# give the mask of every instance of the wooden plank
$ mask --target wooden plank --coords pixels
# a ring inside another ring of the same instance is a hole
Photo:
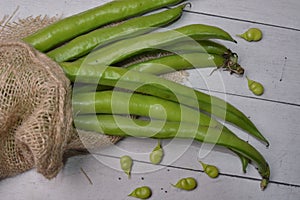
[[[265,94],[258,98],[275,101],[285,102],[299,105],[300,101],[300,90],[298,89],[300,82],[300,70],[298,60],[298,56],[300,52],[298,45],[300,42],[300,34],[296,31],[275,28],[262,25],[257,26],[263,31],[265,36],[260,42],[254,43],[249,43],[235,36],[238,44],[223,41],[219,41],[238,54],[240,63],[245,69],[245,74],[251,78],[261,82],[265,87]],[[248,89],[246,78],[238,78],[226,72],[218,71],[211,75],[212,69],[200,69],[191,71],[189,80],[184,83],[193,87],[213,91],[251,97],[256,97]],[[248,23],[236,21],[228,21],[228,20],[193,14],[186,13],[180,21],[170,27],[174,28],[180,26],[193,23],[201,23],[208,24],[220,27],[229,32],[232,36],[253,26]]]
[[[191,11],[214,15],[224,16],[226,18],[235,18],[241,20],[247,20],[255,22],[267,23],[269,24],[293,28],[300,29],[299,14],[298,9],[300,6],[300,2],[293,0],[282,1],[278,0],[273,0],[268,4],[267,8],[264,6],[258,6],[262,2],[258,0],[250,1],[244,1],[234,0],[227,2],[219,0],[207,0],[201,1],[195,0],[191,0],[192,5],[193,5],[191,9],[186,9]],[[29,0],[25,1],[19,0],[9,1],[11,0],[3,0],[0,5],[6,5],[0,7],[2,14],[11,14],[19,4],[21,10],[18,14],[19,17],[26,17],[32,15],[46,14],[53,15],[62,15],[67,16],[104,3],[109,2],[109,0],[90,0],[88,4],[77,1],[68,0],[64,1],[56,1],[52,4],[50,0],[33,2]]]
[[[203,14],[222,16],[229,19],[231,18],[253,22],[248,25],[254,25],[258,23],[265,23],[271,25],[280,26],[295,29],[299,31],[300,27],[299,15],[300,1],[290,0],[285,1],[277,0],[272,0],[267,2],[263,2],[267,5],[261,5],[263,1],[257,0],[248,1],[244,0],[233,0],[229,1],[215,0],[205,0],[201,1],[195,0],[191,0],[192,6],[191,10],[196,12],[205,13]]]
[[[228,177],[222,175],[216,179],[210,179],[200,171],[193,171],[166,167],[150,173],[142,174],[133,174],[129,180],[124,173],[103,165],[97,160],[89,155],[84,157],[77,157],[69,160],[68,167],[63,171],[53,180],[49,181],[44,179],[33,171],[23,174],[12,179],[6,179],[0,183],[0,189],[1,199],[19,200],[20,199],[39,199],[41,198],[49,200],[60,199],[72,199],[76,200],[83,199],[89,200],[96,199],[102,200],[111,199],[134,199],[126,196],[137,187],[145,185],[151,187],[153,194],[152,199],[204,199],[231,199],[235,200],[244,199],[285,199],[289,200],[298,199],[300,192],[300,188],[285,186],[287,185],[270,184],[266,191],[260,191],[258,181]],[[171,186],[171,183],[175,183],[178,180],[186,177],[194,177],[198,183],[198,187],[193,191],[182,191]],[[91,179],[93,184],[91,185],[82,173],[80,168],[84,169]],[[143,168],[149,165],[144,163],[135,163],[135,167]],[[118,163],[118,159],[112,158],[112,162]]]

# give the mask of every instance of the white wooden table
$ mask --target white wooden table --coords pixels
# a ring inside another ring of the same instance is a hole
[[[254,0],[250,1],[238,0],[223,1],[219,0],[190,0],[193,6],[185,12],[183,18],[170,27],[177,27],[185,24],[202,23],[219,26],[226,30],[233,35],[240,33],[251,27],[258,27],[264,32],[264,39],[257,43],[249,43],[236,37],[238,44],[223,43],[239,54],[241,64],[246,70],[248,76],[263,83],[265,87],[265,94],[260,97],[254,97],[248,90],[245,78],[234,78],[225,72],[218,72],[209,77],[210,70],[196,70],[191,73],[187,83],[205,92],[208,88],[212,94],[224,98],[248,115],[259,129],[269,140],[271,145],[267,148],[259,142],[233,127],[229,126],[240,136],[256,147],[265,157],[271,168],[271,179],[268,188],[262,192],[259,187],[259,175],[253,166],[249,166],[246,175],[241,170],[240,160],[232,154],[222,148],[216,148],[201,160],[217,165],[222,173],[217,179],[210,179],[202,171],[200,165],[196,162],[201,144],[189,141],[163,141],[163,145],[167,145],[165,159],[160,166],[155,168],[147,162],[147,155],[156,144],[156,140],[129,138],[121,141],[115,146],[104,149],[98,154],[73,157],[68,160],[64,168],[58,176],[52,180],[47,180],[34,170],[29,171],[16,177],[6,179],[0,182],[0,200],[43,199],[71,199],[76,200],[83,199],[87,200],[114,199],[133,199],[126,196],[135,188],[142,185],[149,185],[153,191],[152,199],[204,199],[208,200],[223,199],[280,199],[293,200],[300,199],[300,150],[298,146],[300,142],[300,68],[299,64],[300,46],[300,0],[288,0],[284,1],[276,0],[264,1]],[[11,14],[19,4],[20,8],[14,19],[43,14],[63,16],[67,16],[107,2],[107,0],[93,0],[89,1],[79,0],[45,0],[41,1],[27,0],[0,0],[0,17],[5,14]],[[169,183],[174,183],[179,179],[188,176],[195,177],[200,185],[196,190],[189,192],[181,191],[172,187]],[[132,178],[128,179],[124,173],[119,170],[119,158],[125,151],[135,159]],[[81,167],[91,179],[92,185],[82,172]],[[177,152],[179,156],[172,160]]]

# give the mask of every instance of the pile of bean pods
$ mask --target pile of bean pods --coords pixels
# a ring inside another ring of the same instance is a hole
[[[124,0],[110,2],[100,6],[61,20],[23,39],[38,50],[46,54],[60,65],[74,86],[73,95],[74,124],[77,128],[109,135],[143,137],[148,137],[160,139],[177,138],[186,138],[226,147],[238,155],[243,162],[244,170],[250,161],[257,169],[262,178],[261,185],[262,189],[266,188],[269,180],[270,172],[269,166],[263,155],[247,142],[240,138],[218,121],[218,118],[234,125],[267,144],[268,142],[246,115],[232,105],[219,98],[207,94],[163,78],[158,75],[178,70],[206,67],[213,67],[220,68],[241,75],[245,72],[238,62],[238,56],[225,46],[212,40],[223,40],[236,42],[227,32],[218,27],[202,24],[191,24],[170,30],[156,31],[160,27],[165,27],[179,19],[187,5],[183,0]],[[149,59],[140,60],[135,58],[142,56]],[[131,119],[127,116],[136,116]]]

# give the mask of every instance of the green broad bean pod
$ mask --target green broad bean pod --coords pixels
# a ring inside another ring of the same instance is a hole
[[[155,49],[168,45],[172,43],[195,40],[220,39],[226,40],[234,42],[236,41],[226,32],[222,29],[217,27],[201,24],[191,24],[172,30],[167,31],[150,33],[140,36],[119,41],[112,44],[99,49],[91,53],[87,58],[87,63],[94,65],[105,65],[103,66],[111,65],[131,57],[149,50],[150,49]]]
[[[39,51],[44,52],[48,51],[61,44],[82,34],[86,33],[99,27],[110,23],[115,22],[146,13],[163,7],[172,5],[177,4],[184,0],[124,0],[120,1],[118,0],[114,0],[103,5],[69,17],[63,19],[38,31],[35,33],[22,39],[26,42],[30,44]]]
[[[72,81],[95,84],[96,83],[108,86],[117,86],[124,89],[131,90],[165,99],[186,105],[187,106],[204,111],[227,121],[246,131],[255,137],[267,143],[268,146],[268,142],[262,134],[258,130],[248,117],[247,117],[240,111],[230,104],[221,99],[201,92],[177,83],[156,76],[122,68],[114,67],[107,67],[104,69],[96,65],[87,65],[83,67],[80,65],[75,65],[72,63],[60,63],[67,77]],[[180,97],[180,102],[178,102],[178,97]]]
[[[226,62],[226,58],[218,55],[213,54],[201,53],[191,53],[187,54],[182,54],[178,55],[176,54],[162,57],[131,65],[126,68],[145,73],[156,74],[154,75],[159,75],[176,71],[181,70],[200,68],[216,67],[220,68],[224,66]]]
[[[203,113],[189,107],[164,99],[152,96],[135,93],[131,93],[122,91],[116,91],[109,90],[105,91],[76,93],[73,92],[72,105],[73,112],[77,115],[82,115],[98,113],[104,114],[127,115],[139,116],[163,120],[181,122],[186,122],[208,126],[216,126],[220,125],[217,121]],[[155,147],[160,151],[155,151],[151,156],[153,161],[161,159],[163,152],[161,148]],[[240,159],[247,159],[240,155],[239,155]],[[242,161],[243,167],[246,167]],[[95,87],[90,89],[92,90],[96,88]],[[167,114],[165,116],[161,113]],[[238,153],[231,149],[233,152]]]
[[[76,59],[81,57],[87,54],[92,51],[95,47],[102,46],[117,40],[135,36],[155,30],[159,27],[167,25],[173,22],[179,18],[182,14],[182,12],[186,4],[173,8],[168,10],[153,14],[134,18],[121,23],[114,26],[110,26],[98,29],[83,35],[77,37],[64,45],[53,50],[47,53],[48,56],[57,62],[62,62]]]
[[[202,53],[206,53],[219,55],[225,57],[232,55],[232,51],[225,46],[221,44],[214,41],[208,40],[194,40],[192,41],[188,41],[180,42],[165,46],[162,47],[162,49],[175,53],[189,53],[193,52]]]
[[[175,185],[171,184],[175,187],[180,189],[189,191],[194,190],[197,186],[197,181],[192,177],[186,177],[188,178],[183,178],[178,181]]]
[[[255,148],[245,141],[241,139],[231,132],[230,130],[223,127],[215,126],[198,126],[197,131],[190,131],[193,124],[181,122],[166,122],[162,124],[160,120],[151,120],[151,124],[148,126],[148,121],[139,119],[130,119],[127,117],[115,115],[99,115],[96,117],[93,115],[74,116],[74,124],[76,128],[91,131],[112,135],[126,137],[149,137],[157,139],[168,139],[172,138],[193,139],[200,142],[210,143],[226,147],[234,150],[251,160],[256,167],[262,178],[261,185],[261,189],[265,189],[267,186],[270,174],[270,169],[268,164],[264,158]],[[132,121],[137,125],[132,126]],[[146,128],[141,128],[142,127],[148,127]]]

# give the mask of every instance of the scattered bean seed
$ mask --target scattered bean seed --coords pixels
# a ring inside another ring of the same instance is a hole
[[[159,164],[161,161],[163,157],[163,150],[161,146],[160,142],[158,139],[158,143],[157,145],[150,154],[150,159],[151,163],[155,164]]]
[[[151,189],[147,186],[141,186],[143,187],[136,188],[133,192],[128,195],[128,196],[135,197],[141,199],[147,199],[151,197],[152,193]]]
[[[130,156],[124,155],[126,156],[122,156],[120,159],[120,162],[121,168],[128,176],[130,179],[132,165],[133,163],[132,158]]]
[[[219,171],[217,167],[216,166],[207,164],[200,161],[198,162],[200,162],[202,166],[204,171],[209,177],[214,178],[218,177],[219,173]]]
[[[246,40],[247,41],[251,42],[254,41],[258,41],[262,39],[263,35],[261,30],[257,28],[251,28],[249,29],[245,32],[242,34],[236,35]]]
[[[174,185],[173,186],[180,189],[189,191],[194,190],[197,186],[197,182],[194,178],[190,177],[186,178],[183,178],[181,179]]]
[[[252,80],[247,77],[246,76],[248,83],[248,87],[251,92],[252,90],[252,93],[258,96],[262,95],[264,92],[264,88],[262,84],[256,81]]]

